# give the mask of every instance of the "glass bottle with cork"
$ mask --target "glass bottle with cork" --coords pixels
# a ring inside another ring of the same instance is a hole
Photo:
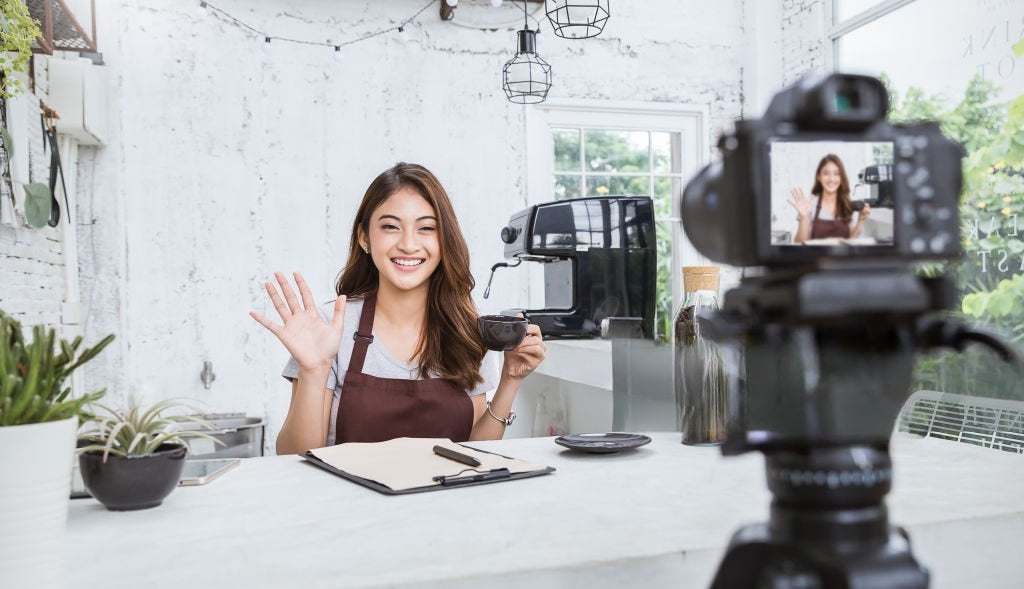
[[[718,345],[701,334],[699,318],[718,310],[719,267],[713,266],[687,266],[683,268],[684,301],[674,319],[673,379],[677,412],[677,423],[682,433],[682,443],[693,445],[710,445],[722,443],[726,438],[727,415],[727,379],[722,352]]]

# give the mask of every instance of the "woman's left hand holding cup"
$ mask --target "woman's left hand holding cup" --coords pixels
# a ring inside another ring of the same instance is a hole
[[[516,379],[524,378],[535,370],[545,358],[546,348],[539,325],[528,324],[526,335],[517,347],[504,353],[504,359],[503,374]]]

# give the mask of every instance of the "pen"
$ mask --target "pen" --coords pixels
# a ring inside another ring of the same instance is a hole
[[[481,462],[477,459],[471,456],[464,454],[443,446],[435,445],[432,450],[436,454],[467,465],[475,467],[481,465]]]
[[[433,477],[434,481],[439,482],[444,486],[451,486],[470,483],[495,480],[508,478],[512,475],[507,468],[502,468],[480,473],[460,477],[442,476],[437,476]]]

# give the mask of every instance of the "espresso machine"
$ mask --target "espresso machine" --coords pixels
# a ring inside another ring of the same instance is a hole
[[[501,232],[505,257],[513,262],[494,264],[491,276],[498,267],[514,267],[523,262],[543,263],[545,308],[523,310],[524,315],[541,329],[546,338],[591,338],[601,336],[602,319],[611,318],[631,318],[639,320],[640,337],[653,339],[656,279],[656,247],[653,205],[651,197],[629,196],[589,197],[538,204],[513,215]]]

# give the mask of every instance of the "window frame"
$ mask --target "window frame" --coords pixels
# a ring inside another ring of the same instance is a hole
[[[837,71],[841,61],[840,42],[844,36],[874,22],[895,11],[916,1],[917,0],[880,0],[874,5],[841,21],[836,22],[839,12],[839,4],[843,0],[832,0],[826,3],[826,20],[829,24],[827,38],[831,44],[830,51],[826,52],[829,61],[826,68],[833,72]]]
[[[528,109],[526,113],[527,173],[526,205],[530,206],[553,200],[554,160],[552,129],[577,128],[628,131],[654,131],[678,133],[680,140],[680,188],[710,161],[710,106],[697,104],[583,99],[552,99]],[[678,269],[685,265],[702,265],[710,263],[691,244],[683,231],[678,197],[671,201],[671,216],[666,220],[672,223],[672,269]],[[682,297],[681,276],[677,275],[671,280],[673,309],[678,308]],[[543,285],[529,284],[531,293],[543,295]]]

